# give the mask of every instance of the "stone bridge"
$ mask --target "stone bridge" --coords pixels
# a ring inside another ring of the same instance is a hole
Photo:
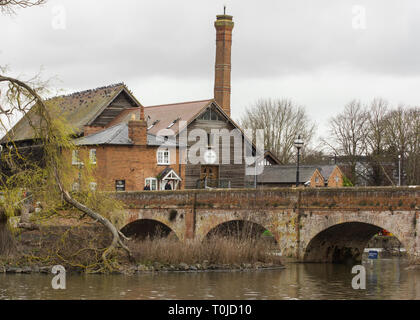
[[[273,235],[283,256],[293,257],[301,261],[316,262],[343,262],[350,258],[355,261],[359,261],[367,242],[383,228],[394,234],[406,250],[412,262],[420,263],[420,226],[418,222],[420,211],[420,187],[385,187],[381,188],[306,188],[238,189],[166,191],[124,192],[114,195],[125,203],[126,208],[118,223],[123,232],[128,233],[145,232],[159,225],[165,229],[174,233],[179,240],[184,241],[191,239],[203,240],[214,229],[235,221],[248,221],[270,231]]]

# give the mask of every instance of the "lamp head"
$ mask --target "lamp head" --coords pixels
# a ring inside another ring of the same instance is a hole
[[[298,149],[302,148],[304,144],[304,142],[301,138],[301,135],[299,135],[297,139],[294,142],[294,146]]]

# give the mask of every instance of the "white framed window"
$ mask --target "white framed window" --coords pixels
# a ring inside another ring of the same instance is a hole
[[[97,159],[96,156],[96,149],[90,149],[89,154],[90,163],[92,164],[96,164]]]
[[[146,178],[145,181],[145,186],[149,185],[151,191],[152,190],[157,190],[158,188],[158,182],[156,178],[150,177],[151,178]]]
[[[157,164],[160,165],[166,165],[170,164],[170,151],[167,149],[159,149],[157,152]]]
[[[77,165],[84,164],[80,161],[79,150],[73,150],[72,153],[72,165]]]

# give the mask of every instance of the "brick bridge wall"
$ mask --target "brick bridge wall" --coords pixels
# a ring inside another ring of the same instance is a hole
[[[300,260],[325,262],[340,261],[349,257],[359,260],[364,247],[369,239],[382,228],[392,232],[400,241],[413,261],[420,262],[420,223],[417,222],[420,214],[420,188],[396,188],[387,187],[383,188],[311,188],[305,189],[285,188],[263,189],[197,190],[116,193],[116,197],[124,202],[127,208],[119,224],[120,228],[139,219],[147,219],[156,220],[168,226],[182,241],[195,238],[201,240],[205,238],[209,231],[223,223],[235,220],[244,220],[256,223],[271,231],[277,241],[283,256],[290,256]]]

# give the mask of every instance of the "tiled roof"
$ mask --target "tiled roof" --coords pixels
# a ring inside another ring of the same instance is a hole
[[[88,136],[84,137],[74,140],[75,144],[80,146],[97,145],[132,145],[133,143],[128,134],[128,123],[122,122],[118,124]],[[176,143],[173,143],[170,141],[164,141],[164,137],[157,137],[151,134],[147,134],[147,145],[152,146],[161,146],[165,142],[165,146],[176,146]]]
[[[272,166],[265,166],[263,172],[256,178],[259,183],[296,183],[296,170],[297,170],[296,166],[271,165]],[[299,168],[299,183],[304,183],[310,180],[317,168],[315,167],[306,167],[304,166]]]
[[[296,165],[273,165],[264,167],[264,171],[258,178],[258,182],[265,183],[292,183],[296,182]],[[336,165],[302,165],[298,168],[300,173],[299,175],[300,183],[304,183],[308,181],[312,176],[314,172],[318,169],[321,174],[327,182]]]
[[[337,165],[320,165],[316,167],[318,168],[320,172],[323,176],[325,180],[328,180],[334,169]]]
[[[101,145],[105,144],[122,145],[132,145],[132,141],[128,138],[128,125],[125,123],[121,123],[91,135],[74,140],[76,145]]]
[[[153,127],[148,130],[148,133],[155,135],[161,130],[165,130],[174,120],[178,121],[170,128],[175,136],[185,127],[180,127],[180,123],[184,122],[188,124],[192,120],[206,107],[211,104],[214,100],[210,99],[209,100],[205,100],[162,105],[150,106],[144,108],[145,119],[150,127],[156,120],[159,120]],[[163,135],[171,135],[169,130]]]
[[[65,116],[68,121],[74,128],[77,133],[81,133],[84,125],[86,125],[91,120],[124,89],[129,92],[123,83],[119,83],[113,85],[77,92],[67,95],[54,97],[45,101],[47,106],[51,103],[58,107],[60,114]],[[29,116],[27,116],[22,118],[8,133],[9,137],[15,141],[31,139],[34,138],[34,133],[32,128],[28,121]],[[30,116],[32,123],[39,123],[39,118],[32,113]]]

